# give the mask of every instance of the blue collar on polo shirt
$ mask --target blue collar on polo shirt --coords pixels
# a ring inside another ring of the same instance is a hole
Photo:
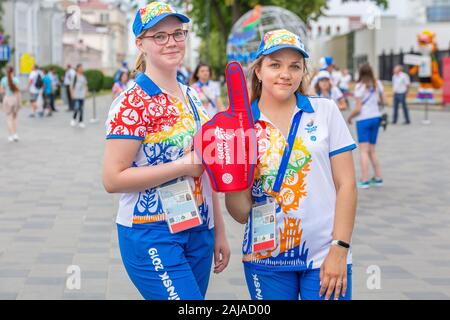
[[[142,72],[137,74],[135,78],[135,82],[142,88],[142,90],[152,97],[162,93],[162,90],[144,73]]]
[[[208,86],[209,85],[209,81],[208,81],[204,83],[199,80],[198,79],[197,84],[200,88],[204,86]]]
[[[295,93],[296,97],[296,101],[298,109],[308,113],[312,113],[315,111],[314,110],[307,96],[301,95],[301,94],[297,92]],[[259,98],[255,100],[254,100],[251,106],[252,110],[252,114],[255,122],[259,120],[261,115],[258,104],[259,104]]]
[[[153,82],[145,73],[141,72],[137,74],[135,78],[135,82],[140,86],[145,93],[151,97],[152,97],[160,94],[164,92],[158,87],[158,85]],[[187,87],[182,83],[178,81],[179,84],[184,94],[188,93],[187,92]]]

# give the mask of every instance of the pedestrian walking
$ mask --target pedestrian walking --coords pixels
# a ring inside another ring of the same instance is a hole
[[[19,87],[19,82],[18,78],[14,76],[14,71],[13,67],[8,66],[6,70],[6,75],[0,81],[0,92],[3,96],[3,110],[6,115],[8,134],[8,141],[11,142],[15,141],[19,141],[19,137],[17,133],[17,119],[19,111],[21,104],[21,95]]]
[[[43,111],[37,112],[38,108],[38,101],[42,100],[43,85],[43,74],[39,66],[35,65],[34,64],[32,72],[29,74],[28,88],[30,96],[30,102],[32,110],[30,117],[36,117],[37,114],[42,117],[43,115]]]
[[[59,78],[54,69],[50,67],[49,72],[52,84],[52,93],[50,101],[50,104],[52,112],[56,112],[58,111],[55,106],[55,101],[57,97],[57,92],[60,92],[61,83]]]
[[[359,78],[354,90],[355,106],[348,118],[348,123],[352,124],[353,119],[355,119],[360,153],[361,175],[361,179],[358,183],[358,188],[366,189],[372,186],[382,186],[383,182],[380,163],[376,151],[376,147],[379,129],[381,121],[381,108],[385,100],[384,95],[384,89],[382,83],[376,80],[372,69],[369,64],[363,64],[359,69]],[[374,175],[369,181],[369,161],[374,169]]]
[[[43,89],[43,94],[44,102],[43,111],[45,115],[45,110],[47,110],[47,116],[52,116],[52,110],[53,112],[52,105],[52,101],[54,101],[53,93],[53,89],[52,78],[49,70],[44,70],[44,74],[43,81],[44,84]]]
[[[84,111],[84,104],[88,90],[87,85],[87,80],[84,74],[83,66],[79,63],[76,68],[76,74],[75,74],[71,88],[71,95],[74,100],[74,108],[73,117],[71,122],[71,126],[76,126],[77,122],[77,116],[79,117],[78,124],[80,128],[85,128],[85,125],[83,121]]]
[[[75,71],[69,63],[65,72],[64,79],[63,83],[66,91],[67,100],[68,106],[67,111],[73,111],[74,107],[74,100],[72,96],[72,92],[71,87],[76,73]]]

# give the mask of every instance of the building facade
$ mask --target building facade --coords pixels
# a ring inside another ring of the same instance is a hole
[[[20,70],[20,59],[24,54],[28,54],[34,57],[36,63],[40,65],[55,64],[61,65],[63,61],[63,48],[62,43],[63,33],[64,13],[60,1],[52,0],[43,0],[39,1],[27,0],[7,0],[3,2],[4,10],[4,15],[3,20],[5,32],[10,36],[10,45],[14,50],[11,63],[15,67],[18,74]]]

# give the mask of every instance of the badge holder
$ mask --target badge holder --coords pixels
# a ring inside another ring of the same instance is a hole
[[[261,205],[257,205],[252,208],[252,253],[273,249],[276,243],[275,237],[276,217],[276,206],[274,201],[270,201]]]
[[[158,188],[159,197],[163,207],[167,224],[171,233],[176,233],[193,228],[202,224],[202,220],[199,213],[192,191],[189,181],[185,180],[165,187]]]

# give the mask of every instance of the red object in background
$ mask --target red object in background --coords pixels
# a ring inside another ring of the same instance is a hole
[[[252,186],[254,177],[256,162],[256,138],[253,117],[247,89],[246,80],[241,65],[235,61],[228,63],[226,70],[226,80],[228,91],[229,106],[226,111],[217,113],[210,121],[206,122],[194,138],[194,148],[197,154],[202,160],[203,165],[210,179],[213,189],[217,192],[233,192],[246,190]]]
[[[443,78],[444,82],[443,91],[443,105],[450,104],[450,57],[447,57],[443,59]]]

